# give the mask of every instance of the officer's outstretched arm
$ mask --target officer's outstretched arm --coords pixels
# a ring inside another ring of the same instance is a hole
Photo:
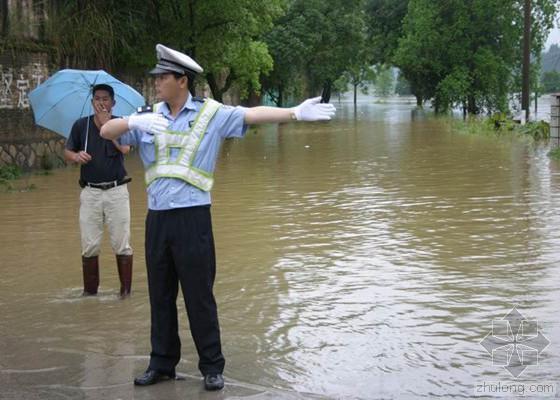
[[[121,118],[116,118],[108,121],[101,127],[100,134],[104,139],[112,140],[116,139],[129,130],[128,125],[128,120]]]
[[[256,124],[269,123],[286,122],[291,120],[306,121],[322,121],[329,120],[334,116],[336,111],[335,107],[331,104],[320,103],[321,97],[317,97],[306,100],[296,107],[292,108],[261,107],[247,108],[244,120],[247,125]]]
[[[116,139],[128,131],[134,129],[152,133],[161,133],[168,127],[169,123],[161,114],[153,113],[144,113],[142,114],[134,114],[126,118],[112,119],[102,126],[100,133],[103,138],[111,140]]]

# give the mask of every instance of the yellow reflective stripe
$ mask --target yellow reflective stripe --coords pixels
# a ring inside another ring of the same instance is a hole
[[[207,99],[204,105],[195,122],[192,130],[195,136],[199,136],[196,146],[193,151],[188,160],[190,166],[194,162],[194,158],[206,131],[209,124],[211,120],[215,114],[221,106],[220,103],[212,99]]]
[[[179,165],[155,165],[146,171],[146,182],[148,186],[156,179],[161,177],[182,179],[180,180],[186,180],[191,184],[205,191],[210,191],[213,185],[213,178],[206,176],[193,168],[191,168]]]

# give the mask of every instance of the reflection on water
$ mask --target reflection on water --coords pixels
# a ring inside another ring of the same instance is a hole
[[[362,105],[356,110],[343,104],[336,121],[329,123],[272,125],[249,131],[245,139],[225,142],[218,166],[213,209],[218,261],[217,293],[226,359],[227,390],[219,394],[203,393],[184,311],[181,315],[183,358],[178,368],[185,380],[134,389],[131,379],[146,367],[149,350],[149,313],[143,251],[143,226],[146,205],[141,165],[134,155],[126,161],[131,176],[132,226],[135,265],[132,298],[119,302],[116,266],[106,239],[101,260],[101,290],[98,298],[81,298],[81,278],[77,216],[78,202],[77,169],[69,168],[29,179],[38,188],[30,193],[0,193],[1,219],[0,371],[3,398],[239,398],[251,396],[258,399],[472,397],[476,383],[512,379],[504,369],[496,366],[479,343],[491,329],[493,319],[501,319],[515,304],[525,316],[539,320],[542,331],[552,342],[542,355],[539,366],[530,366],[522,375],[523,381],[557,381],[560,377],[559,335],[560,166],[545,155],[547,149],[516,140],[450,134],[439,123],[417,112],[412,120],[411,104]]]

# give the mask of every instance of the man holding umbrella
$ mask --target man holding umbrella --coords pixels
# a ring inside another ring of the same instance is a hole
[[[100,128],[112,118],[111,111],[115,105],[115,91],[109,84],[98,84],[92,87],[92,103],[94,115],[78,119],[73,125],[65,147],[64,153],[66,161],[80,164],[80,185],[82,189],[80,196],[80,223],[84,295],[97,295],[99,283],[99,264],[98,259],[103,232],[103,224],[107,224],[112,248],[115,253],[120,281],[120,296],[124,297],[130,294],[132,277],[132,249],[129,243],[130,237],[130,215],[129,196],[126,183],[130,181],[124,167],[124,155],[129,151],[130,146],[121,144],[116,140],[105,140],[100,135]]]
[[[126,119],[112,119],[101,128],[101,136],[107,139],[115,139],[123,135],[123,142],[138,146],[140,155],[145,166],[149,208],[146,223],[146,258],[151,311],[151,340],[152,348],[148,370],[134,381],[136,385],[149,385],[175,376],[175,367],[179,361],[181,344],[179,339],[176,301],[179,283],[182,289],[193,339],[199,355],[198,367],[204,378],[204,385],[207,390],[218,390],[224,388],[223,369],[226,362],[222,353],[216,303],[213,293],[213,285],[216,271],[213,235],[210,214],[210,192],[213,182],[213,172],[221,143],[226,137],[243,137],[249,124],[273,123],[277,122],[330,120],[336,109],[330,104],[319,104],[320,98],[309,99],[293,109],[266,107],[245,108],[224,106],[214,100],[192,97],[189,91],[197,74],[203,72],[203,68],[187,55],[158,44],[156,48],[158,62],[154,70],[157,96],[163,101],[153,106],[153,112],[137,113]]]

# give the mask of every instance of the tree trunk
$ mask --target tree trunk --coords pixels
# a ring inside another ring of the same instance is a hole
[[[477,106],[476,103],[474,96],[468,96],[467,102],[468,113],[472,115],[477,115],[479,111]]]
[[[212,73],[208,73],[206,76],[207,81],[214,99],[215,100],[221,103],[223,100],[223,93],[218,87],[218,85],[214,76]]]
[[[3,38],[4,37],[8,36],[9,30],[9,19],[8,0],[0,0],[1,27],[0,34]]]
[[[283,100],[284,90],[282,86],[281,85],[278,89],[278,96],[277,101],[276,103],[278,107],[282,107],[283,106],[284,98]]]
[[[38,37],[39,41],[44,42],[46,38],[45,16],[45,5],[43,1],[33,2],[34,11],[35,17],[38,22]]]
[[[353,86],[354,91],[353,96],[353,102],[356,107],[357,104],[357,90],[358,84],[356,83],[354,83]]]
[[[248,96],[247,100],[246,100],[242,102],[242,106],[249,107],[253,107],[260,106],[261,104],[261,95],[257,94],[254,90],[250,90],[249,96]]]
[[[529,120],[530,108],[530,64],[531,42],[531,0],[524,0],[524,25],[523,48],[522,84],[522,109],[525,110],[525,117],[527,121]]]
[[[414,94],[416,98],[416,103],[417,107],[423,108],[423,99],[421,94]]]
[[[324,84],[322,94],[322,102],[328,103],[330,99],[332,86],[332,82],[328,81],[327,80]]]

